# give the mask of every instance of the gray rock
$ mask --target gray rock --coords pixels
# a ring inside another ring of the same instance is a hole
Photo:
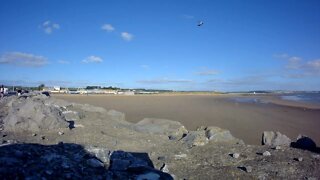
[[[169,173],[169,171],[168,166],[164,163],[160,169],[162,172]]]
[[[60,109],[47,102],[49,98],[44,98],[37,96],[32,97],[24,99],[20,99],[14,98],[5,105],[11,108],[8,109],[8,114],[3,120],[3,126],[6,131],[34,131],[32,132],[43,130],[48,130],[60,128],[68,128],[69,123],[65,119]]]
[[[237,159],[238,157],[239,159],[240,155],[239,153],[234,153],[233,152],[232,157]]]
[[[163,119],[149,118],[145,118],[134,125],[134,129],[139,132],[141,132],[153,134],[159,134],[166,135],[172,139],[178,139],[182,138],[182,136],[188,132],[187,130],[180,122]]]
[[[187,146],[190,147],[197,146],[201,146],[206,145],[209,141],[206,135],[206,133],[203,129],[202,131],[192,131],[187,134],[186,137],[185,137],[182,139]]]
[[[131,162],[129,161],[131,160],[117,159],[113,159],[111,162],[111,170],[119,171],[123,171],[127,170]]]
[[[303,149],[305,150],[316,151],[317,147],[315,142],[310,138],[307,136],[303,135],[299,135],[297,138],[297,141],[292,143],[291,146],[295,148]]]
[[[203,129],[206,131],[206,135],[209,140],[213,142],[235,142],[238,140],[234,137],[233,137],[229,130],[222,129],[218,127],[210,126]]]
[[[271,153],[269,151],[265,151],[265,153],[264,151],[262,155],[265,156],[271,156]]]
[[[94,158],[90,158],[92,159],[88,159],[86,162],[88,165],[95,168],[104,167],[104,164],[98,160]]]
[[[109,156],[110,156],[111,151],[105,148],[103,148],[92,146],[86,146],[85,149],[87,151],[98,158],[105,164],[109,164],[110,160]]]
[[[273,131],[264,131],[262,137],[262,145],[277,146],[290,146],[291,142],[291,139],[284,135],[279,132],[274,133]]]

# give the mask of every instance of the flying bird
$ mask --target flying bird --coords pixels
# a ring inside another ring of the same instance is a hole
[[[203,21],[199,21],[197,26],[202,26],[204,24]]]

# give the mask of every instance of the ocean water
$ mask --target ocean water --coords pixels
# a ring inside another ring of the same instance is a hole
[[[284,100],[296,101],[300,102],[316,104],[320,104],[320,94],[319,92],[317,93],[295,93],[282,95],[281,98]]]

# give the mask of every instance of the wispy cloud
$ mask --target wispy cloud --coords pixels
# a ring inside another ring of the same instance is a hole
[[[68,61],[63,60],[59,60],[58,63],[61,64],[70,64],[70,62]]]
[[[133,39],[133,35],[127,32],[122,32],[121,35],[122,38],[127,41],[131,41]]]
[[[104,60],[100,57],[96,56],[90,56],[81,61],[84,63],[102,63],[103,61]]]
[[[48,35],[53,33],[55,30],[59,30],[60,29],[60,25],[56,23],[52,23],[52,22],[48,20],[44,22],[39,26],[47,35],[48,33]]]
[[[48,61],[46,57],[31,54],[19,52],[9,52],[2,55],[1,54],[0,60],[0,64],[9,64],[18,66],[35,67],[39,67],[48,64]]]
[[[285,77],[294,78],[301,78],[313,76],[319,76],[320,74],[320,59],[312,60],[307,61],[300,57],[294,56],[289,56],[289,55],[285,53],[273,57],[284,59],[286,62],[285,66],[284,66],[287,71],[285,75]]]
[[[115,30],[115,28],[110,24],[105,24],[103,25],[102,25],[101,29],[107,31],[107,32],[111,32]]]
[[[219,74],[219,71],[206,68],[203,68],[203,69],[195,73],[196,75],[205,76],[210,76]]]
[[[141,80],[137,81],[137,83],[144,84],[161,84],[176,83],[190,83],[194,82],[192,80],[184,79],[172,79],[166,78],[162,78],[160,79],[155,79],[145,80]]]
[[[282,53],[280,54],[274,54],[273,57],[275,58],[279,58],[284,59],[289,58],[289,55],[286,53]]]

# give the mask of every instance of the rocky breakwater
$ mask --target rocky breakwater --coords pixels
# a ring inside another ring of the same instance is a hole
[[[126,121],[124,113],[87,105],[71,103],[37,94],[31,94],[21,97],[6,97],[0,100],[0,178],[5,179],[103,179],[233,179],[237,178],[244,179],[320,179],[320,160],[319,149],[310,137],[300,136],[294,141],[279,132],[267,131],[263,133],[262,146],[246,145],[243,141],[232,136],[230,131],[216,127],[200,127],[194,131],[189,131],[179,122],[163,119],[146,118],[135,124]]]

